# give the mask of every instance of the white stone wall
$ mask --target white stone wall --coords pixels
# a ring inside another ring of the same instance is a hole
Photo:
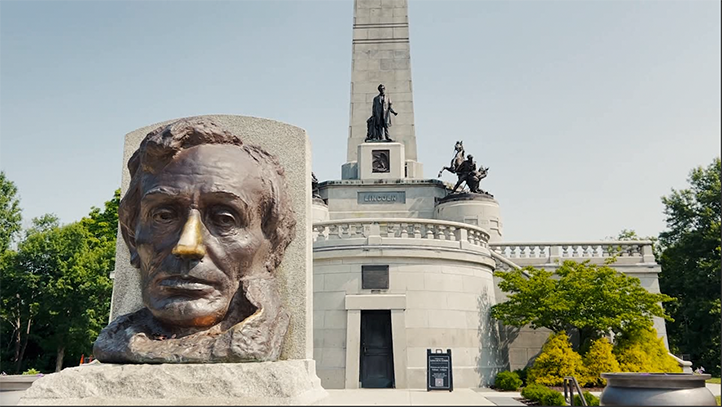
[[[445,197],[445,185],[442,181],[433,180],[396,182],[399,180],[386,182],[382,180],[372,181],[350,180],[325,182],[320,185],[320,195],[327,200],[330,220],[361,218],[417,218],[434,219],[435,198]],[[358,203],[358,192],[383,192],[404,191],[406,203],[381,204],[372,204]]]
[[[490,235],[490,243],[501,242],[503,234],[503,224],[501,218],[499,203],[495,199],[479,197],[475,199],[449,201],[441,203],[435,207],[434,216],[435,219],[455,221],[475,225],[485,229]]]
[[[379,299],[391,295],[405,296],[405,309],[403,313],[405,344],[394,343],[394,352],[401,351],[406,355],[394,355],[394,359],[403,358],[401,363],[406,365],[404,372],[398,372],[399,366],[395,366],[396,385],[400,388],[426,388],[426,348],[452,349],[455,387],[476,387],[490,384],[496,372],[505,366],[498,348],[498,334],[488,315],[490,306],[494,304],[494,292],[491,262],[478,255],[479,262],[456,261],[451,253],[440,254],[430,250],[370,249],[316,252],[314,262],[314,357],[319,375],[325,388],[347,388],[345,378],[350,377],[352,381],[358,378],[358,351],[347,352],[346,343],[354,343],[358,348],[358,341],[347,337],[347,333],[355,330],[347,326],[348,314],[345,297],[361,294],[378,295]],[[361,265],[389,264],[389,289],[374,293],[361,289]],[[392,327],[395,341],[399,340],[398,327]],[[349,364],[355,371],[345,372]],[[357,359],[347,364],[348,356]],[[406,383],[400,382],[400,375]]]

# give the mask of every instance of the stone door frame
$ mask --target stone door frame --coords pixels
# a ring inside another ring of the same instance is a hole
[[[358,389],[360,369],[359,362],[360,358],[361,310],[389,310],[391,314],[392,342],[395,384],[395,388],[407,388],[407,380],[406,376],[407,366],[407,351],[405,314],[406,306],[406,295],[380,294],[371,294],[367,295],[345,295],[345,308],[347,312],[346,339],[345,384],[346,389]]]

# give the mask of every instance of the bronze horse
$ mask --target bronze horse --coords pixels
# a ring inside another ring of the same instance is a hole
[[[455,150],[455,155],[451,162],[449,167],[443,167],[439,172],[437,177],[441,177],[444,170],[451,172],[453,174],[457,174],[457,171],[466,158],[464,157],[465,151],[463,145],[463,141],[457,141],[454,148]]]

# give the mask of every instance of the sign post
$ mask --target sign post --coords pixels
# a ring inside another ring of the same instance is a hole
[[[453,375],[451,354],[451,350],[447,348],[447,352],[442,352],[442,349],[436,349],[433,353],[431,349],[427,349],[427,391],[436,390],[444,390],[453,391]]]

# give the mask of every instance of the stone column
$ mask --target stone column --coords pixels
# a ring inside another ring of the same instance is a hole
[[[343,170],[343,179],[358,178],[358,173],[355,169],[358,161],[357,152],[358,145],[364,142],[367,132],[366,121],[371,115],[373,98],[378,94],[377,86],[383,83],[398,115],[392,117],[392,125],[390,133],[393,140],[404,144],[406,162],[409,167],[407,178],[421,178],[421,169],[417,164],[417,152],[415,135],[410,58],[409,31],[407,11],[408,7],[407,0],[355,0],[353,35],[353,50],[350,121],[346,163]]]

